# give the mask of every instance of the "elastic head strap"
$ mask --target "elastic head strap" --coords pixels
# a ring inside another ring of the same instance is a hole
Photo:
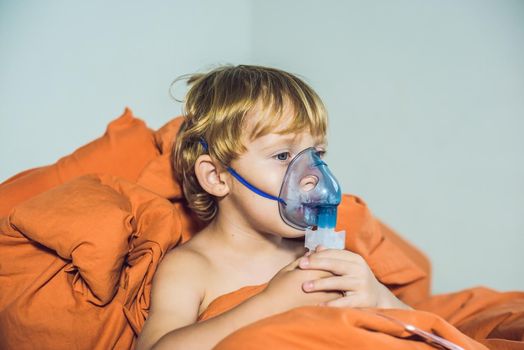
[[[227,169],[230,174],[234,177],[241,183],[251,190],[252,191],[261,196],[269,199],[277,201],[285,205],[286,205],[285,201],[281,198],[280,197],[276,197],[261,190],[257,188],[251,184],[240,175],[233,169],[233,168],[229,167]]]
[[[199,141],[199,142],[202,146],[203,147],[205,152],[208,152],[208,145],[207,143],[203,137],[201,137]]]
[[[282,198],[276,197],[261,190],[257,188],[251,184],[246,180],[232,168],[231,167],[227,167],[228,172],[240,182],[252,191],[261,196],[265,198],[277,201],[285,205],[286,205],[285,201]],[[200,137],[199,142],[202,146],[203,147],[205,152],[208,152],[209,149],[208,145],[206,141],[203,137]]]

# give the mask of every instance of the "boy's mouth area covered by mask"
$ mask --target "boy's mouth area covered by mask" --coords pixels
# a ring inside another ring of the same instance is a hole
[[[345,237],[345,232],[335,232],[337,208],[341,200],[341,191],[339,183],[321,157],[320,152],[312,146],[301,151],[291,160],[286,171],[278,197],[266,192],[251,183],[231,167],[227,166],[227,171],[236,179],[253,192],[267,199],[277,201],[279,206],[279,212],[282,219],[287,225],[299,230],[305,230],[305,247],[313,251],[319,244],[329,249],[344,249]],[[200,142],[207,152],[209,147],[206,141],[201,137]]]

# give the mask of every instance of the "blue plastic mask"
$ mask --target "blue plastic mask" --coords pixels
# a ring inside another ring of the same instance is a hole
[[[286,224],[297,229],[303,230],[314,227],[332,229],[336,224],[337,208],[341,200],[341,190],[338,182],[320,156],[318,152],[313,146],[302,151],[294,157],[288,166],[278,198],[259,189],[251,184],[229,166],[228,171],[240,182],[254,192],[268,199],[278,201],[280,215]]]

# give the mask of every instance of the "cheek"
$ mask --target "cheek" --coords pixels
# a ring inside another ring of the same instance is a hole
[[[278,196],[280,192],[286,169],[285,167],[273,166],[275,167],[261,167],[257,169],[252,169],[250,176],[253,185],[263,191],[274,196]]]
[[[251,221],[255,227],[266,226],[267,224],[276,222],[277,220],[281,220],[277,201],[266,198],[250,190],[242,184],[235,184],[234,195],[234,199],[237,203],[238,207],[245,217]],[[266,191],[267,190],[259,186],[253,185],[262,190]],[[273,194],[269,191],[266,192]]]
[[[276,234],[285,237],[299,237],[304,235],[303,231],[297,230],[287,225],[280,216],[278,202],[261,196],[234,179],[232,184],[232,192],[234,200],[242,214],[249,221],[251,226],[261,232]],[[274,196],[279,196],[282,183],[287,167],[279,164],[266,165],[264,166],[260,165],[256,166],[254,162],[249,169],[244,168],[241,175],[252,185],[262,191]]]
[[[251,224],[258,231],[277,235],[288,238],[294,238],[304,236],[304,231],[298,230],[286,224],[280,215],[278,203],[276,201],[264,198],[254,193],[246,200],[247,208],[246,216],[250,218]]]

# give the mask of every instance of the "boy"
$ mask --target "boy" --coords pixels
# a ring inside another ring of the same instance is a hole
[[[176,175],[182,185],[188,205],[207,226],[190,240],[167,254],[156,273],[152,292],[150,313],[138,342],[137,349],[155,348],[210,349],[226,336],[238,329],[259,319],[300,306],[316,305],[360,307],[408,308],[377,280],[362,257],[348,251],[318,248],[306,254],[303,241],[304,231],[286,223],[279,213],[278,193],[291,160],[303,151],[313,147],[313,153],[320,157],[326,149],[327,114],[321,100],[311,88],[295,76],[277,69],[242,65],[221,67],[208,73],[192,76],[189,80],[190,88],[185,101],[185,120],[180,129],[173,150],[173,162]],[[260,285],[266,283],[267,287],[260,293],[230,310],[203,322],[197,322],[199,316],[215,298],[249,285]]]

